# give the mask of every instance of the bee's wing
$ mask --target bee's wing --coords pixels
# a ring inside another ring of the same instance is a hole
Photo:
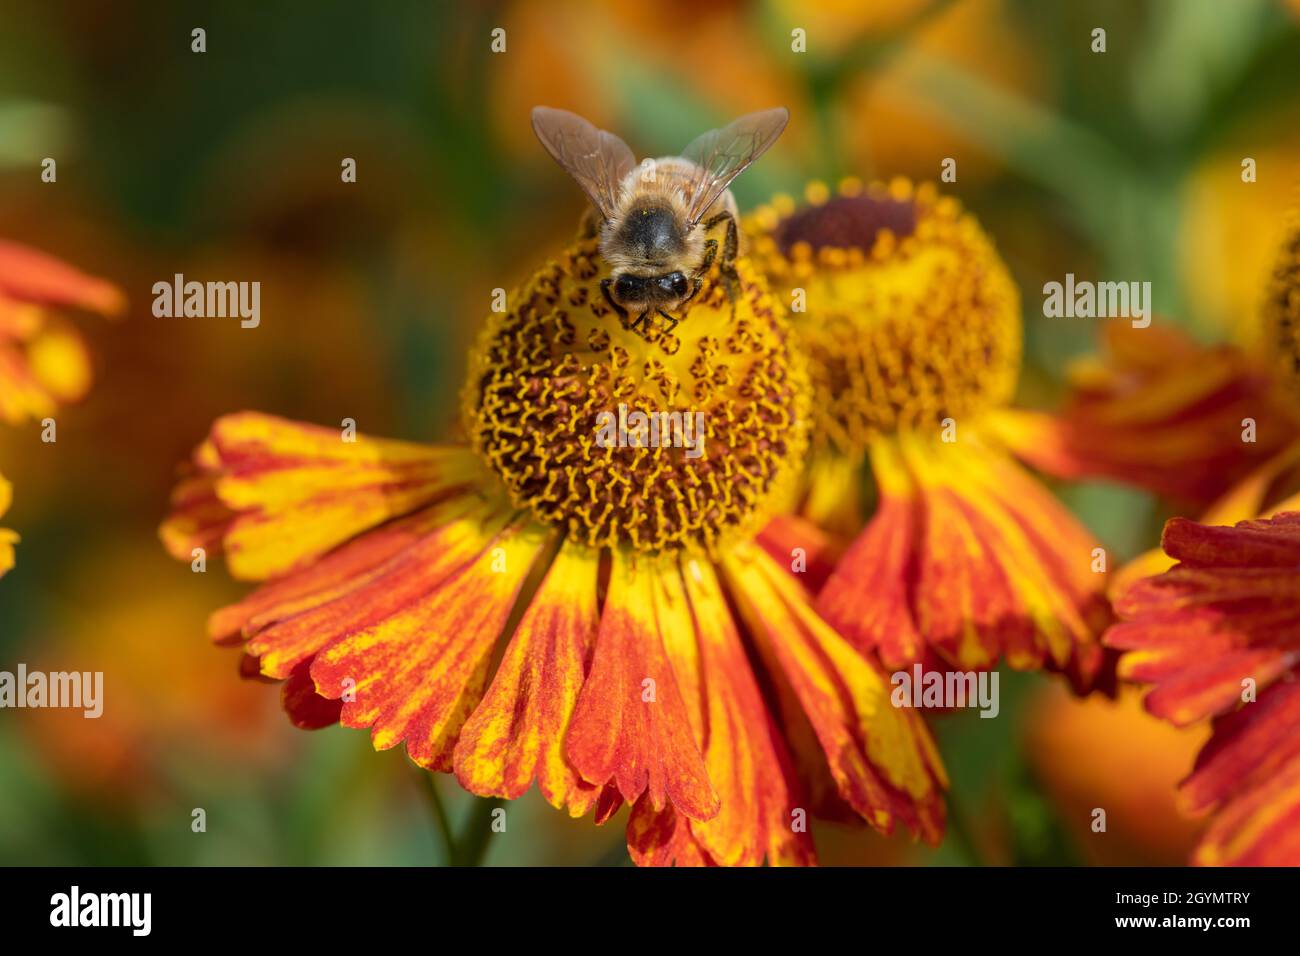
[[[789,118],[789,111],[782,107],[745,115],[724,127],[704,133],[688,145],[681,155],[700,167],[701,171],[696,180],[690,201],[688,220],[693,225],[698,222],[738,175],[772,145],[784,130]]]
[[[607,219],[614,215],[619,197],[621,181],[636,165],[634,155],[628,146],[616,135],[600,129],[581,117],[569,111],[539,106],[532,110],[532,125],[539,140],[550,154],[580,185],[598,211]]]

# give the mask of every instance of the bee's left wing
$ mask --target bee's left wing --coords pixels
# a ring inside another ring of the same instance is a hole
[[[681,156],[700,167],[690,199],[688,221],[693,226],[699,221],[739,174],[773,144],[787,125],[789,114],[787,108],[781,107],[745,115],[724,127],[704,133],[688,145]]]
[[[615,134],[600,129],[576,114],[565,110],[539,106],[532,110],[532,124],[537,137],[548,152],[579,184],[604,219],[614,216],[619,200],[622,181],[636,165],[632,150]]]

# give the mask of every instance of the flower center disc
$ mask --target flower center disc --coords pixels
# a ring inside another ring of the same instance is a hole
[[[1267,287],[1262,316],[1266,333],[1264,341],[1276,345],[1276,366],[1281,379],[1286,382],[1293,398],[1300,404],[1300,224],[1289,231]]]
[[[816,439],[846,453],[862,449],[875,435],[905,427],[931,427],[1009,400],[1017,379],[1022,341],[1019,296],[1008,272],[977,223],[955,201],[900,181],[884,187],[847,182],[835,196],[816,183],[808,189],[810,204],[799,208],[785,197],[757,210],[746,224],[756,266],[766,274],[774,292],[792,305],[792,322],[809,357]],[[806,308],[799,315],[800,292]]]
[[[671,336],[660,331],[670,323],[652,314],[649,332],[627,330],[600,290],[609,271],[593,240],[577,243],[539,271],[509,301],[509,311],[492,315],[473,353],[462,411],[474,447],[502,478],[515,505],[593,547],[625,544],[648,552],[695,546],[714,550],[733,533],[751,531],[767,517],[767,503],[793,477],[806,446],[807,384],[803,366],[791,360],[787,325],[762,283],[742,259],[734,311],[715,267],[694,299],[676,314],[679,322]]]

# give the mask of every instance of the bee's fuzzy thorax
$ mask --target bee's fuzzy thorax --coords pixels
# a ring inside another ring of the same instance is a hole
[[[668,212],[680,230],[682,245],[659,265],[657,271],[671,271],[678,269],[692,274],[702,261],[704,254],[704,238],[701,230],[688,223],[692,185],[699,171],[694,164],[678,157],[665,157],[638,165],[623,179],[616,213],[605,221],[600,230],[601,252],[613,271],[628,271],[638,274],[651,274],[655,269],[647,270],[647,260],[623,240],[628,235],[628,217],[645,209],[661,208]]]

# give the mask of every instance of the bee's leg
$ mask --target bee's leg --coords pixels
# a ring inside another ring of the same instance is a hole
[[[636,319],[629,324],[625,322],[624,327],[631,331],[636,331],[637,327],[643,323],[647,318],[649,314],[648,310],[639,314]],[[644,336],[644,333],[640,333]]]
[[[728,214],[727,219],[728,224],[723,256],[725,264],[733,266],[737,258],[739,250],[739,240],[737,223],[732,215]]]
[[[718,250],[718,243],[716,239],[707,239],[704,245],[705,253],[700,264],[695,273],[696,277],[706,275],[713,264],[716,258]]]
[[[736,315],[736,301],[738,277],[733,269],[724,268],[720,270],[720,277],[725,290],[726,295],[731,307],[731,317],[734,322]]]
[[[661,309],[657,313],[661,316],[672,323],[672,325],[662,331],[665,334],[672,334],[673,331],[677,326],[680,320]]]
[[[683,299],[678,308],[681,309],[693,300],[703,286],[703,279],[696,275],[692,282],[692,287],[690,293]]]
[[[734,217],[730,211],[723,211],[705,222],[702,227],[707,231],[724,221],[727,223],[727,227],[723,252],[723,265],[728,266],[735,262],[739,249],[739,239],[737,225]]]
[[[625,309],[614,300],[609,290],[612,283],[612,278],[606,278],[600,281],[600,288],[606,301],[619,317],[622,324],[626,327],[628,315],[627,310]]]
[[[592,239],[599,235],[603,222],[602,218],[595,208],[589,205],[580,218],[578,233],[579,239]]]
[[[727,223],[726,236],[724,242],[720,272],[724,280],[734,319],[736,290],[739,283],[739,276],[735,267],[739,246],[739,241],[736,222],[734,216],[729,212],[724,212],[710,220],[715,223],[724,219]]]

